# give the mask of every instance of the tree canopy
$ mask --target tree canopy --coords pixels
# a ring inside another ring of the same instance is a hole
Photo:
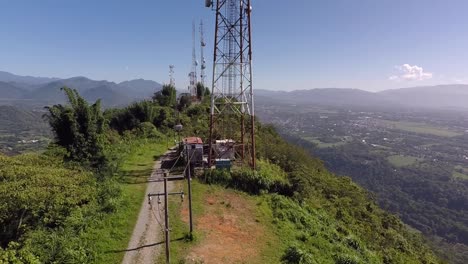
[[[162,90],[155,93],[153,97],[153,100],[161,106],[170,107],[174,107],[176,104],[176,91],[175,87],[169,84],[165,84],[167,85],[163,85]]]
[[[104,156],[102,152],[102,147],[99,141],[104,129],[104,118],[101,109],[100,99],[91,105],[74,89],[63,87],[62,89],[65,93],[68,99],[69,105],[63,105],[59,104],[49,107],[45,107],[49,112],[43,116],[48,120],[55,137],[55,143],[63,147],[68,151],[69,159],[82,162],[87,163],[92,167],[98,167],[104,164]]]

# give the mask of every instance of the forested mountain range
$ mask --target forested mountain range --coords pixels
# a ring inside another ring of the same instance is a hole
[[[20,76],[5,72],[0,72],[0,103],[10,103],[13,101],[19,101],[23,103],[30,103],[28,102],[47,104],[61,103],[65,102],[65,98],[60,89],[65,86],[76,89],[89,101],[94,101],[101,98],[104,106],[112,106],[125,105],[133,101],[139,100],[151,97],[156,92],[161,90],[162,85],[154,81],[139,79],[118,83],[106,81],[98,81],[89,79],[85,77],[74,77],[66,79],[51,78],[24,76]]]

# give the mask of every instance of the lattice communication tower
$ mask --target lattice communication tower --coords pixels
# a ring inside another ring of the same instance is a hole
[[[216,147],[218,140],[224,140],[225,144],[232,144],[228,147],[235,152],[235,159],[247,163],[255,169],[255,124],[254,101],[252,81],[252,66],[251,17],[252,9],[250,0],[206,0],[205,5],[212,8],[216,13],[214,48],[213,73],[211,92],[210,127],[210,136],[209,140],[210,148],[208,161],[211,166],[215,160],[223,157],[223,153]]]

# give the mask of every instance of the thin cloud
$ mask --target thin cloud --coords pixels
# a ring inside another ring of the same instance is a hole
[[[416,65],[412,66],[408,64],[404,64],[399,66],[395,66],[395,68],[401,73],[398,75],[394,75],[389,77],[389,80],[394,81],[420,81],[430,79],[433,77],[433,73],[427,72],[425,72],[423,68],[419,66]]]

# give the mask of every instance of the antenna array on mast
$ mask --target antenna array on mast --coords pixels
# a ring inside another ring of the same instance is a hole
[[[169,84],[173,87],[175,87],[174,70],[175,66],[173,65],[169,65],[169,75],[170,79]]]
[[[196,89],[197,83],[197,69],[198,63],[196,59],[196,33],[195,21],[193,21],[192,26],[192,69],[190,73],[189,74],[190,81],[189,86],[189,92],[193,98],[197,96],[197,87]]]
[[[206,44],[204,38],[203,19],[200,22],[200,51],[201,59],[200,64],[201,62],[200,71],[200,81],[204,88],[205,84],[205,80],[206,76],[205,72],[206,66],[206,61],[204,55],[204,49],[206,46]]]

